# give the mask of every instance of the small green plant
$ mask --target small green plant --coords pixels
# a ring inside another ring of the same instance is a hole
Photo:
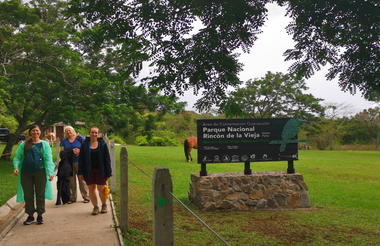
[[[138,136],[137,138],[136,136],[136,141],[135,141],[138,146],[145,146],[149,145],[149,143],[147,139],[147,136]]]
[[[136,137],[136,144],[140,146],[176,146],[178,145],[175,139],[167,136],[154,136],[150,139],[148,139],[148,136],[140,136]]]
[[[153,136],[151,140],[150,142],[149,140],[149,145],[154,146],[174,146],[176,145],[175,140],[167,137],[161,137]]]
[[[115,135],[111,135],[109,138],[109,139],[114,141],[114,142],[122,145],[126,145],[126,143],[123,138],[122,138],[119,136]]]

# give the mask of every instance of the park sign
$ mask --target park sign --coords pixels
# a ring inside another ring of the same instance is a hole
[[[211,119],[197,120],[198,152],[198,163],[204,164],[209,163],[260,162],[258,161],[289,161],[298,160],[298,142],[303,142],[306,140],[297,140],[297,135],[302,121],[292,118],[280,118],[276,119]]]

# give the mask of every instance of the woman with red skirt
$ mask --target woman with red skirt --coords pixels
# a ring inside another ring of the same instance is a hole
[[[109,151],[107,145],[102,138],[99,138],[99,127],[91,127],[89,134],[91,136],[86,138],[81,147],[80,153],[79,162],[78,176],[85,181],[89,189],[89,194],[91,202],[94,207],[91,215],[96,215],[100,212],[101,213],[107,213],[107,206],[105,192],[107,181],[112,175]],[[96,193],[98,193],[102,204],[101,209],[99,209],[98,202],[98,197]]]

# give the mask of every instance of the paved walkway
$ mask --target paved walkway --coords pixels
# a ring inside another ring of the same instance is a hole
[[[111,207],[108,200],[108,213],[104,214],[99,214],[95,216],[91,215],[93,206],[89,203],[83,203],[81,197],[77,203],[56,206],[55,201],[50,201],[46,200],[46,212],[44,215],[44,225],[33,224],[28,226],[21,224],[26,218],[26,214],[22,217],[11,231],[0,242],[0,246],[25,245],[31,246],[34,245],[67,245],[72,246],[79,245],[83,246],[88,245],[102,245],[119,246],[118,235],[113,227],[114,223],[112,215]],[[55,181],[52,185],[55,187]]]

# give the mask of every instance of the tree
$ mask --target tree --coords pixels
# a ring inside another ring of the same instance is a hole
[[[78,120],[103,126],[105,130],[114,131],[125,129],[128,124],[128,117],[133,118],[135,114],[157,109],[163,112],[181,108],[182,104],[177,102],[178,98],[161,96],[156,88],[146,89],[143,85],[137,86],[129,74],[133,73],[133,57],[128,60],[124,58],[132,48],[119,40],[98,45],[90,41],[95,39],[98,32],[91,30],[77,31],[71,19],[65,16],[67,2],[58,0],[37,0],[31,1],[24,5],[16,0],[0,2],[0,15],[1,19],[0,34],[0,54],[2,58],[0,62],[0,84],[1,106],[4,105],[4,112],[14,118],[17,122],[17,126],[6,146],[4,152],[8,158],[17,136],[24,131],[32,124],[38,124],[46,127],[56,122],[73,123]]]
[[[97,103],[93,104],[92,114],[87,117],[86,121],[94,122],[93,118],[101,120],[95,124],[103,126],[103,129],[111,133],[116,133],[124,137],[131,135],[131,127],[134,133],[137,128],[145,124],[143,115],[150,111],[158,112],[158,117],[168,112],[181,112],[186,104],[183,102],[178,102],[178,97],[171,95],[167,96],[162,94],[159,88],[154,86],[147,88],[142,84],[137,84],[132,75],[136,74],[143,64],[141,62],[149,58],[143,51],[141,42],[137,39],[127,39],[123,36],[118,36],[109,31],[109,26],[102,24],[91,23],[87,28],[79,28],[88,21],[82,15],[73,15],[70,19],[72,24],[76,31],[75,45],[74,47],[85,61],[88,69],[100,72],[108,82],[108,86],[101,88],[106,91],[106,97],[102,99],[102,104]],[[107,40],[101,39],[107,34]]]
[[[217,104],[223,100],[227,86],[238,86],[241,82],[238,77],[243,65],[238,63],[239,49],[247,53],[253,45],[265,21],[267,12],[266,3],[275,2],[287,7],[288,14],[294,21],[287,27],[296,42],[296,48],[285,52],[286,60],[295,60],[294,64],[290,67],[291,71],[307,78],[322,66],[329,64],[331,68],[327,76],[328,80],[337,77],[342,89],[354,91],[356,87],[368,98],[376,97],[380,88],[379,53],[380,20],[378,0],[356,1],[352,0],[346,1],[263,0],[259,1],[255,0],[216,1],[184,0],[161,1],[133,0],[126,1],[118,0],[97,1],[83,0],[71,0],[71,12],[83,17],[82,27],[87,28],[96,25],[104,31],[97,37],[105,42],[111,39],[126,39],[138,46],[137,52],[144,54],[155,72],[145,79],[149,84],[163,89],[170,94],[179,93],[192,88],[196,94],[202,92],[203,98],[196,104],[199,109],[209,108],[210,104]],[[195,21],[202,22],[202,28],[195,30]]]
[[[310,94],[303,93],[308,89],[304,80],[298,78],[290,74],[274,73],[268,72],[264,78],[247,81],[246,86],[230,93],[229,97],[221,106],[219,110],[228,117],[261,118],[284,117],[294,117],[309,120],[323,113],[324,108],[320,105],[321,99],[316,98]]]
[[[15,131],[17,127],[17,123],[15,119],[10,115],[8,115],[6,111],[6,108],[2,103],[0,98],[0,127],[4,127],[9,129],[12,133],[13,132]]]
[[[0,93],[2,102],[5,108],[5,113],[11,115],[17,122],[17,127],[14,134],[12,134],[4,150],[5,158],[9,158],[8,154],[17,140],[17,136],[27,129],[31,124],[48,125],[58,119],[60,114],[70,111],[84,94],[84,88],[90,79],[82,64],[79,53],[72,51],[69,41],[69,33],[65,22],[58,18],[58,11],[51,17],[52,12],[42,8],[26,7],[18,1],[0,2],[1,25],[0,30],[1,35],[0,44],[1,67],[0,76]],[[63,5],[57,5],[55,10],[60,9]],[[38,2],[31,2],[32,5]]]
[[[291,71],[307,78],[314,74],[314,71],[327,64],[331,66],[326,76],[328,80],[338,77],[341,88],[346,91],[348,90],[355,94],[357,89],[361,91],[365,97],[369,99],[378,100],[378,95],[380,91],[380,13],[380,5],[377,0],[359,1],[315,1],[293,0],[279,0],[280,3],[287,6],[287,13],[293,20],[291,24],[287,27],[287,31],[291,34],[296,42],[295,48],[285,51],[286,60],[297,60],[290,68]]]
[[[357,114],[348,121],[346,134],[343,137],[342,141],[346,144],[370,144],[375,143],[377,148],[379,142],[380,134],[380,110],[379,106],[374,108],[366,109],[361,112]]]

